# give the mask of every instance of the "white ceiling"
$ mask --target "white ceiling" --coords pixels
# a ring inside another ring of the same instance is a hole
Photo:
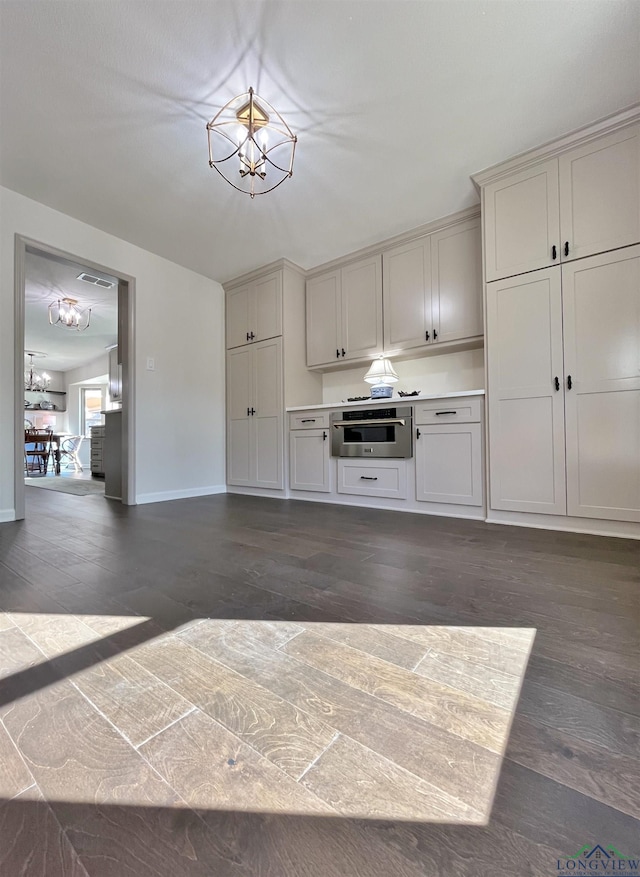
[[[640,3],[635,0],[527,0],[291,0],[284,2],[173,0],[70,0],[1,0],[0,180],[10,188],[220,281],[284,256],[307,268],[477,202],[469,174],[640,100]],[[299,136],[293,180],[254,201],[235,191],[208,167],[205,124],[222,104],[251,85],[276,107]]]
[[[107,347],[117,342],[117,279],[70,262],[62,262],[43,255],[27,251],[25,270],[25,350],[46,353],[46,358],[37,358],[34,364],[39,371],[66,371],[92,361],[105,353]],[[49,324],[48,307],[50,303],[63,297],[69,297],[77,300],[79,309],[92,308],[90,324],[86,330],[80,332]],[[85,270],[90,274],[116,283],[112,289],[106,290],[77,279],[78,274]]]

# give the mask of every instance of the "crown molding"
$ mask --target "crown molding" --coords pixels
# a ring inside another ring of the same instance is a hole
[[[632,126],[640,121],[640,104],[634,104],[621,111],[609,115],[533,149],[519,154],[505,161],[492,166],[471,175],[471,179],[479,192],[487,184],[518,171],[525,170],[543,160],[555,157],[567,151],[587,143],[596,138]]]
[[[285,258],[281,258],[266,265],[229,280],[221,284],[225,292],[236,288],[259,278],[272,271],[282,270],[286,269],[294,272],[302,277],[306,277],[306,272],[299,266]]]
[[[425,236],[480,217],[480,204],[471,207],[432,221],[428,223],[399,234],[338,258],[309,269],[306,273],[307,278],[326,271],[347,266],[353,262],[372,256],[378,255],[390,248]]]

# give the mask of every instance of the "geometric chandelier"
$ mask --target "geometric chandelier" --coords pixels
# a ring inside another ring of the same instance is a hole
[[[24,390],[45,390],[48,386],[51,380],[49,375],[45,371],[41,374],[34,369],[33,360],[35,353],[26,353],[25,355],[29,357],[29,363],[24,373]]]
[[[294,157],[297,138],[277,111],[264,99],[255,95],[250,87],[247,92],[238,96],[225,105],[207,125],[210,167],[216,169],[234,188],[249,195],[252,199],[258,194],[264,194],[273,190],[292,175]]]
[[[50,324],[79,331],[86,329],[90,323],[91,308],[83,310],[77,308],[78,301],[69,297],[50,303],[48,310]]]

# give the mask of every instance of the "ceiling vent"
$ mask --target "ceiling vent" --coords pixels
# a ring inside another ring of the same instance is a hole
[[[92,275],[84,272],[79,274],[77,278],[78,279],[96,286],[107,289],[114,287],[114,283]]]

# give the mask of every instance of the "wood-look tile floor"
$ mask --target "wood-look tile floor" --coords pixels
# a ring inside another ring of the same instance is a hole
[[[557,873],[557,858],[602,840],[630,853],[638,853],[640,702],[638,633],[640,550],[638,543],[357,509],[226,496],[127,509],[104,500],[31,491],[26,522],[0,525],[0,876],[18,875],[281,877],[428,877]]]

